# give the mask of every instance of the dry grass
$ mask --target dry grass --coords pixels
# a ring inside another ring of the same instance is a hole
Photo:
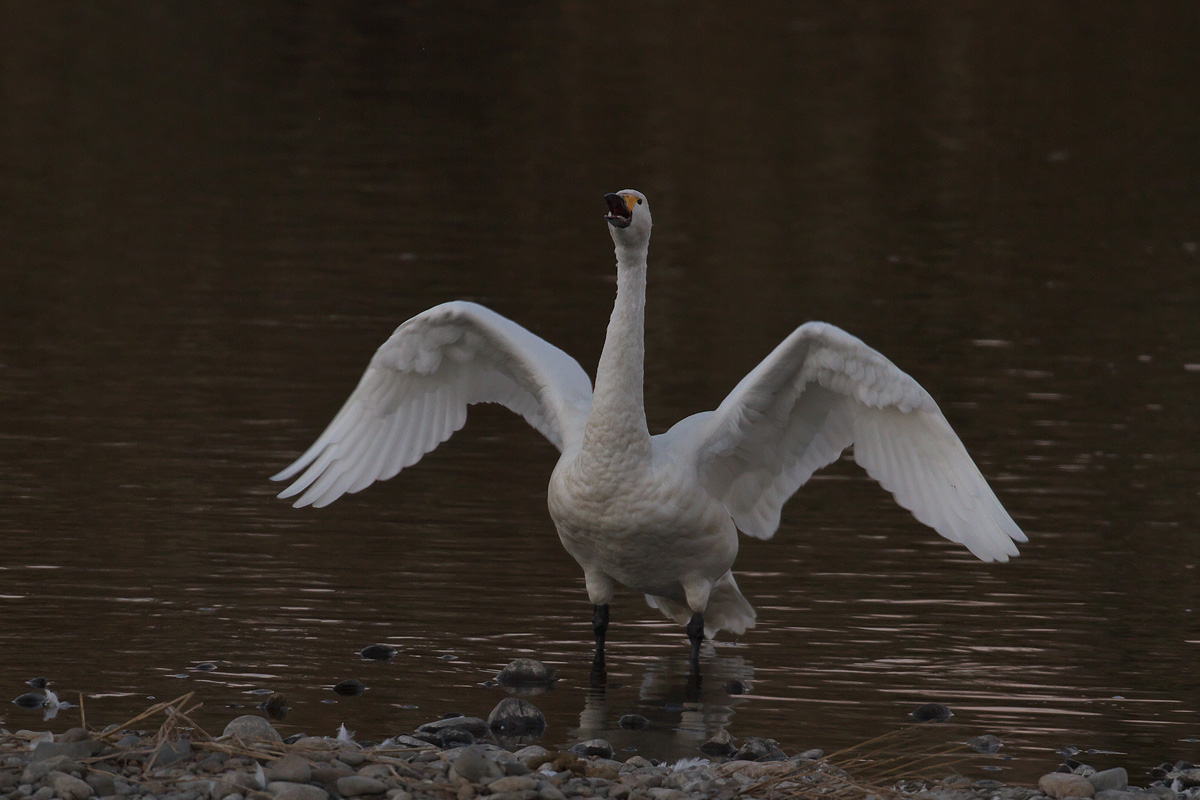
[[[950,726],[911,725],[828,755],[819,761],[807,763],[744,788],[741,793],[776,800],[858,800],[871,797],[887,800],[911,796],[912,789],[921,788],[955,773],[955,765],[981,757],[962,742],[946,741]]]

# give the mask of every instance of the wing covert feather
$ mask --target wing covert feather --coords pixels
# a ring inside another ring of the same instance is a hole
[[[736,386],[715,411],[688,418],[665,435],[666,444],[677,454],[692,458],[702,483],[724,504],[740,530],[756,538],[770,538],[778,528],[783,504],[814,474],[853,444],[856,461],[920,520],[948,539],[965,544],[979,559],[1004,561],[1018,552],[1013,542],[1027,539],[1003,508],[930,395],[917,382],[876,351],[844,331],[824,323],[808,323],[798,328]]]
[[[478,304],[458,300],[437,306],[403,323],[375,353],[354,391],[312,447],[273,479],[284,480],[299,476],[279,497],[299,496],[294,505],[325,506],[344,494],[359,491],[375,481],[390,478],[415,463],[465,425],[468,405],[483,402],[499,403],[517,412],[561,451],[579,441],[591,403],[591,381],[575,359],[514,322]]]

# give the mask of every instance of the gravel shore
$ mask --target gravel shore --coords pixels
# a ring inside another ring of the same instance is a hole
[[[271,797],[280,800],[327,800],[346,797],[368,800],[560,800],[582,796],[618,800],[683,800],[687,798],[881,798],[911,797],[932,800],[1027,800],[1043,798],[1093,797],[1097,800],[1191,800],[1200,798],[1200,772],[1189,764],[1163,765],[1161,776],[1145,789],[1130,787],[1123,768],[1098,772],[1074,761],[1043,777],[1036,789],[986,780],[972,781],[946,768],[921,778],[874,775],[870,757],[838,758],[815,751],[789,756],[768,739],[733,740],[725,734],[707,745],[708,756],[664,765],[636,755],[621,762],[603,739],[583,742],[566,751],[550,751],[540,745],[515,746],[485,719],[451,716],[374,745],[342,738],[309,737],[282,739],[265,717],[245,716],[232,720],[220,737],[205,734],[177,706],[162,704],[124,724],[93,732],[81,727],[58,734],[0,730],[0,797],[12,800],[89,800],[248,800]]]

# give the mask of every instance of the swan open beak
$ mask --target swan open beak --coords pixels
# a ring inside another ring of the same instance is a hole
[[[622,195],[614,193],[604,195],[610,213],[605,215],[605,219],[615,227],[620,228],[628,227],[632,218],[632,209],[636,202],[636,198],[630,195]]]

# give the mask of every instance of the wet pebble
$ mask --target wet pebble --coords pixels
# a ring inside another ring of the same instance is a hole
[[[603,739],[598,738],[588,740],[578,743],[570,748],[570,752],[581,757],[597,757],[606,759],[610,759],[614,756],[614,751],[610,743]]]
[[[705,754],[719,756],[729,756],[737,751],[733,738],[726,730],[722,729],[706,742],[699,747],[699,750]]]
[[[284,719],[289,711],[291,710],[286,698],[282,693],[274,692],[259,703],[258,708],[271,719],[278,720]]]
[[[499,702],[489,715],[487,722],[491,729],[506,734],[538,733],[546,729],[546,718],[538,708],[528,701],[514,697],[506,697]]]
[[[399,653],[397,649],[385,644],[376,643],[367,646],[360,650],[359,654],[361,658],[372,660],[387,660],[392,658]]]
[[[526,658],[517,658],[507,665],[496,675],[496,681],[500,684],[507,687],[543,687],[552,685],[557,680],[557,671],[540,661]]]
[[[29,692],[18,696],[12,702],[23,709],[32,710],[42,708],[46,703],[46,697],[43,693]]]
[[[650,727],[650,721],[645,717],[638,714],[627,714],[620,717],[618,721],[619,727],[626,730],[643,730]]]
[[[911,716],[918,722],[943,722],[953,717],[953,713],[949,707],[939,703],[928,703],[919,707],[911,712]]]
[[[50,682],[44,677],[36,677],[26,681],[26,684],[35,689],[46,689]]]
[[[421,725],[417,730],[417,733],[438,734],[448,730],[463,730],[478,738],[487,737],[490,733],[491,729],[487,721],[477,717],[456,716],[441,719]]]
[[[338,683],[333,686],[333,691],[340,696],[360,696],[365,693],[366,687],[362,682],[356,679],[347,679]]]
[[[190,668],[196,671],[214,671],[218,668],[216,664],[212,662],[201,662]]]
[[[787,756],[781,751],[776,740],[756,737],[748,737],[734,756],[735,760],[756,761],[773,761],[786,760]]]
[[[984,754],[993,754],[999,751],[1003,743],[998,737],[990,734],[986,734],[974,737],[966,742],[969,747],[976,752]]]

